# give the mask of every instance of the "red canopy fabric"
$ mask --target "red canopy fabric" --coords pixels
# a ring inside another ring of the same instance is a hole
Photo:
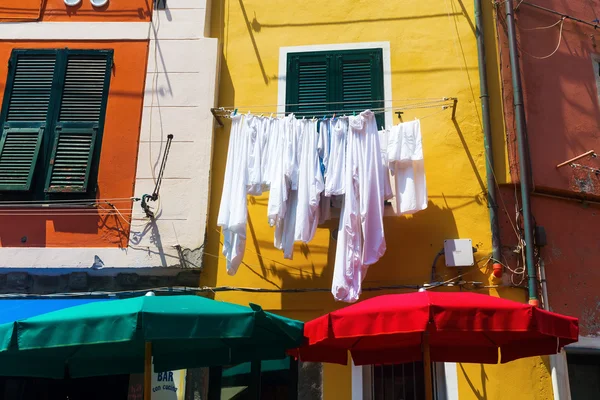
[[[498,363],[498,349],[500,349],[502,363],[525,357],[558,353],[563,346],[578,341],[578,319],[549,312],[530,305],[486,295],[463,292],[432,292],[428,291],[408,294],[384,295],[360,302],[320,317],[305,324],[305,334],[309,343],[293,353],[303,361],[323,362],[347,364],[347,351],[351,352],[355,365],[404,363],[422,359],[423,334],[428,331],[431,361],[441,362]]]

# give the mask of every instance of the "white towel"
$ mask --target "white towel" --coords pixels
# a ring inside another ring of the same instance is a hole
[[[412,214],[427,208],[428,201],[424,165],[421,130],[419,120],[399,124],[393,127],[388,138],[388,158],[392,172],[394,175],[396,194],[396,210],[398,214]]]

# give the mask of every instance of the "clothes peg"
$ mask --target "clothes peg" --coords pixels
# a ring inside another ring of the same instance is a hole
[[[269,118],[273,118],[273,113],[271,113]]]
[[[236,109],[238,108],[234,109],[233,115],[235,116],[237,113],[238,109]]]
[[[324,115],[322,119],[325,120],[326,120],[326,115]]]
[[[353,116],[356,116],[356,112],[354,110],[353,112]]]

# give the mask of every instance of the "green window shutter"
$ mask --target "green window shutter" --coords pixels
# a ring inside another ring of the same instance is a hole
[[[15,123],[21,122],[42,124],[46,123],[51,98],[56,62],[56,54],[42,54],[17,52],[11,57],[8,84],[5,96],[6,111],[2,114],[6,115],[4,122]]]
[[[383,53],[381,49],[366,49],[323,52],[289,53],[286,80],[286,111],[308,116],[323,116],[328,111],[337,110],[339,114],[344,113],[358,112],[368,109],[380,109],[384,107],[383,67],[382,60]],[[375,114],[379,125],[383,125],[384,115],[381,111]]]
[[[97,128],[63,128],[65,129],[57,128],[55,134],[50,159],[50,163],[47,175],[46,188],[47,192],[87,192],[97,132]]]
[[[109,52],[94,52],[68,51],[67,55],[63,80],[63,86],[49,159],[49,164],[46,176],[45,192],[54,193],[87,192],[90,186],[99,157],[101,131],[103,123],[108,93],[108,87],[112,58]]]
[[[329,104],[323,104],[330,101],[334,85],[331,75],[331,56],[324,54],[305,54],[298,53],[291,55],[288,59],[288,70],[286,80],[286,104],[290,104],[286,108],[286,112],[292,112],[297,113],[302,116],[311,116],[320,114],[329,109]]]
[[[28,191],[31,187],[33,176],[41,145],[44,128],[7,128],[3,130],[2,138],[0,141],[0,191]]]
[[[379,110],[376,114],[378,128],[384,125],[384,114],[380,111],[384,106],[383,70],[382,65],[382,49],[370,49],[368,50],[344,51],[338,53],[337,62],[337,70],[340,76],[341,83],[338,93],[338,99],[343,105],[344,110],[355,112],[360,112],[366,109]]]
[[[56,83],[56,74],[57,56],[56,51],[40,50],[28,51],[16,50],[12,53],[9,63],[9,68],[2,108],[0,115],[2,134],[0,138],[0,191],[28,191],[32,189],[34,176],[43,142],[43,137],[47,124],[53,89]]]

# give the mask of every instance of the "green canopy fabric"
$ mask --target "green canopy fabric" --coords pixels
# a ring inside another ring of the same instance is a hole
[[[286,358],[286,350],[300,346],[303,341],[303,323],[263,311],[258,305],[252,304],[248,307],[212,300],[197,296],[145,296],[130,299],[81,305],[5,324],[0,325],[0,375],[62,378],[67,373],[72,377],[135,373],[144,372],[144,344],[151,341],[155,371],[233,364],[255,360],[270,360]]]

